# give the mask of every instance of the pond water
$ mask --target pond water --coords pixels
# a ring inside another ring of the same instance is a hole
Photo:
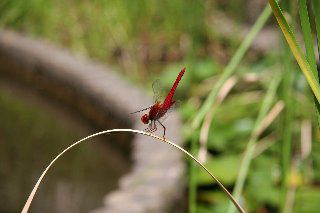
[[[9,86],[0,80],[0,212],[20,212],[36,181],[50,161],[60,152],[69,145],[79,139],[96,131],[88,125],[80,118],[76,118],[48,103],[43,99],[36,96],[22,88]],[[112,141],[108,141],[108,137],[99,137],[84,143],[64,155],[48,173],[36,195],[29,212],[86,212],[101,205],[103,197],[111,190],[116,189],[119,176],[129,171],[129,161],[111,147]]]

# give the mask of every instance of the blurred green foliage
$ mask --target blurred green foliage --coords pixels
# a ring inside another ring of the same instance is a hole
[[[205,2],[197,0],[151,1],[142,0],[136,1],[127,0],[93,1],[80,1],[72,0],[63,2],[58,0],[33,0],[29,1],[19,0],[2,0],[0,4],[0,26],[6,27],[44,37],[62,46],[68,47],[76,52],[104,61],[112,62],[116,61],[129,73],[142,72],[138,68],[145,74],[144,66],[164,60],[175,60],[181,58],[189,52],[196,50],[203,49],[206,44],[208,34],[205,19],[207,8]]]
[[[250,19],[251,12],[246,13],[247,6],[254,1],[228,1],[174,0],[169,1],[143,0],[78,1],[40,0],[1,0],[0,5],[0,26],[42,37],[76,52],[114,65],[116,69],[128,74],[132,78],[143,83],[151,89],[152,79],[159,78],[167,92],[180,69],[185,66],[187,71],[177,91],[176,97],[183,100],[180,111],[185,123],[189,123],[221,74],[223,69],[243,37],[240,33],[234,31],[227,37],[212,27],[212,20],[221,19],[221,14],[239,28],[250,25],[254,20]],[[288,189],[295,189],[294,212],[316,212],[320,207],[319,199],[320,187],[320,154],[319,133],[317,128],[312,99],[308,93],[308,87],[286,47],[280,43],[275,51],[267,50],[260,52],[252,48],[237,69],[235,76],[238,81],[221,105],[215,111],[207,140],[208,158],[206,165],[231,191],[237,178],[243,152],[248,142],[266,91],[275,73],[283,73],[283,79],[277,92],[276,101],[283,100],[288,104],[282,114],[266,129],[258,140],[258,147],[262,138],[269,137],[269,147],[253,159],[241,198],[244,205],[251,212],[279,212],[282,207],[282,185]],[[198,186],[198,212],[227,212],[228,199],[209,178],[206,174],[199,170],[197,182]],[[302,121],[312,122],[312,153],[301,161],[301,135]],[[293,161],[299,161],[295,174],[289,168],[288,174],[283,174],[282,168],[283,154],[283,145],[286,135],[290,135],[291,150],[288,161],[293,168]],[[22,119],[29,124],[33,113],[22,111],[20,119],[26,116],[30,119]],[[189,137],[199,138],[199,129]],[[60,140],[57,135],[53,136],[49,134],[48,139]],[[9,123],[9,128],[16,128],[17,123]],[[225,25],[222,29],[232,28],[234,25]],[[39,134],[42,127],[37,127],[35,131]],[[184,133],[190,130],[186,124]],[[291,127],[287,125],[286,121],[290,121]],[[192,138],[186,138],[188,143]]]

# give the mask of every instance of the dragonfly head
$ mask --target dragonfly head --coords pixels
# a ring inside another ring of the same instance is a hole
[[[141,120],[144,124],[148,124],[149,122],[149,115],[148,114],[144,114],[141,118]]]

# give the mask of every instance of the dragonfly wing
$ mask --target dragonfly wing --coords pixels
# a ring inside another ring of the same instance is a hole
[[[171,107],[168,109],[172,111],[174,110],[178,110],[176,109],[180,108],[181,104],[181,101],[179,100],[175,100]]]
[[[162,98],[164,97],[162,93],[164,91],[159,79],[158,79],[154,81],[152,85],[153,91],[153,93],[154,97],[153,95],[154,101],[153,99],[154,103],[159,102],[164,99]]]
[[[171,104],[173,105],[167,110],[163,116],[158,119],[161,123],[165,122],[172,112],[176,110],[180,107],[181,102],[178,100],[173,103],[175,104]]]

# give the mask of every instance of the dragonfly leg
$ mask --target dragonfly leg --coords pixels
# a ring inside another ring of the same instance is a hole
[[[145,132],[147,132],[151,133],[152,131],[152,127],[151,123],[150,123],[147,128],[144,129]]]
[[[154,132],[158,130],[157,129],[156,122],[154,120],[154,129],[153,127],[154,131]]]
[[[163,138],[165,138],[166,127],[158,120],[157,120],[163,128],[164,130]]]
[[[156,131],[157,129],[155,122],[156,121],[151,121],[149,129],[150,129],[150,133],[152,133]],[[152,124],[153,124],[153,125],[152,126]]]
[[[140,112],[150,109],[152,106],[148,107],[144,109],[139,110],[131,113],[129,114],[134,114]]]
[[[147,127],[144,131],[151,133],[155,132],[157,129],[155,122],[156,121],[151,121],[151,122],[148,127],[148,129]]]

